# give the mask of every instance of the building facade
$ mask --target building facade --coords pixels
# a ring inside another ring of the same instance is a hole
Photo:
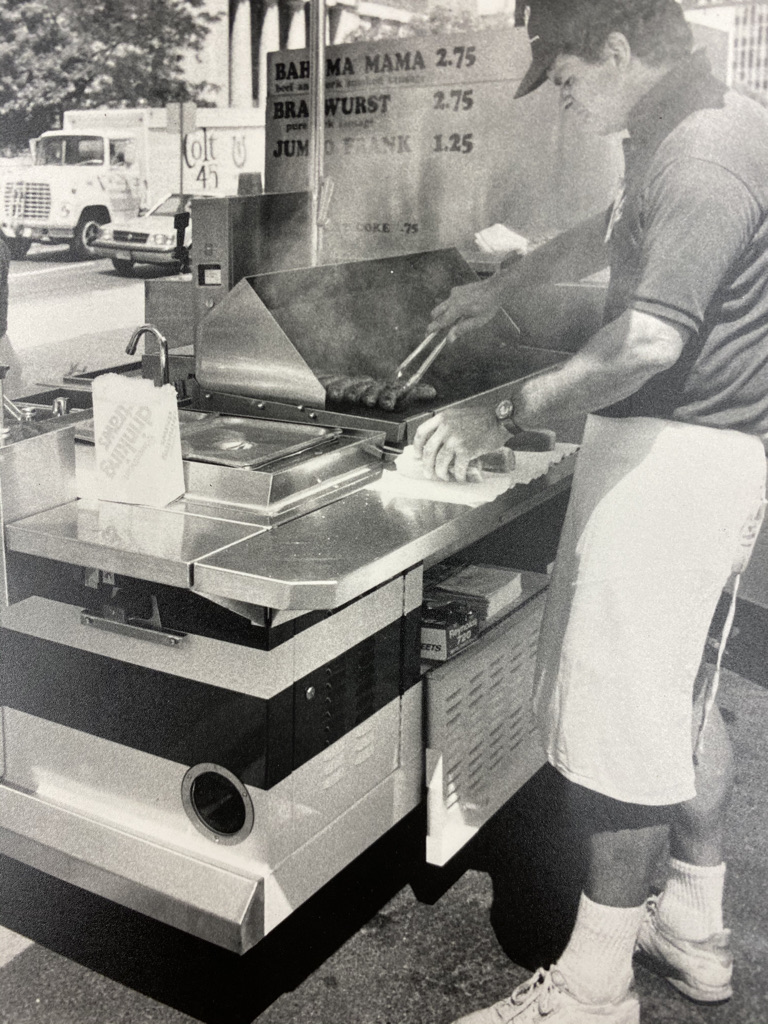
[[[191,81],[210,83],[210,90],[207,98],[218,106],[264,107],[267,84],[267,54],[276,50],[306,48],[309,38],[309,0],[207,0],[206,10],[217,19],[211,27],[202,54],[191,61],[188,72]],[[393,0],[387,3],[376,0],[327,0],[326,41],[328,45],[349,42],[362,37],[371,39],[409,36],[428,19],[430,10],[437,5],[446,16],[467,17],[479,23],[485,18],[514,17],[515,0]]]
[[[283,49],[302,49],[309,44],[309,4],[304,0],[207,0],[207,11],[218,18],[210,29],[203,52],[189,67],[190,79],[207,82],[211,88],[207,97],[217,105],[238,107],[263,106],[266,95],[267,69],[267,53]],[[409,33],[408,27],[414,18],[425,18],[426,0],[401,0],[396,6],[371,0],[328,0],[326,27],[326,43],[334,44],[353,40],[360,31],[372,35],[396,36]]]
[[[701,0],[687,9],[686,16],[692,24],[722,31],[727,41],[726,82],[729,86],[740,88],[768,101],[768,2],[734,2],[726,3]]]

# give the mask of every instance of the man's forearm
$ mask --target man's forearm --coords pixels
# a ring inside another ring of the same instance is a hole
[[[688,337],[684,329],[648,315],[629,312],[600,330],[582,349],[557,368],[523,382],[514,389],[512,396],[515,407],[515,420],[520,426],[533,429],[550,426],[558,421],[601,409],[630,396],[654,376],[676,362]]]
[[[626,375],[616,367],[599,366],[593,361],[578,353],[559,368],[525,381],[513,394],[515,421],[519,426],[529,429],[538,429],[556,426],[559,421],[567,421],[576,416],[604,408],[633,394],[652,374],[643,375],[641,379],[628,380]]]

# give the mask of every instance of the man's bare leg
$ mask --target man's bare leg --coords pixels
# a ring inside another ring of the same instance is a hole
[[[625,827],[615,830],[600,831],[593,834],[589,842],[589,868],[585,889],[587,896],[596,903],[614,907],[635,907],[644,903],[648,895],[652,875],[667,838],[669,808],[637,808],[636,827],[632,828],[631,815],[622,809],[622,822]],[[656,814],[659,820],[654,823],[648,823]]]
[[[582,1004],[597,1004],[600,1013],[617,1013],[622,1019],[635,1020],[637,999],[629,990],[633,978],[632,959],[639,930],[653,928],[646,910],[646,900],[657,862],[669,835],[672,853],[670,881],[658,904],[674,911],[682,905],[686,922],[690,922],[690,895],[707,905],[714,901],[721,909],[722,881],[723,819],[733,781],[733,763],[729,740],[719,711],[713,710],[706,730],[702,754],[696,773],[697,797],[675,807],[651,807],[618,802],[568,782],[569,812],[575,821],[588,823],[591,832],[588,842],[588,871],[576,922],[566,948],[554,968],[552,977]],[[696,999],[715,1001],[730,996],[730,954],[722,949],[712,951],[713,964],[696,964],[696,972],[687,976],[684,950],[681,983],[679,963],[674,963],[673,985]],[[654,949],[661,974],[669,976],[665,949]],[[459,1023],[496,1020],[484,1011]]]
[[[724,848],[725,832],[725,815],[733,786],[734,768],[730,739],[718,708],[713,707],[706,725],[696,771],[696,798],[676,806],[670,831],[669,877],[664,891],[658,902],[658,917],[661,925],[677,936],[694,941],[702,941],[723,932],[722,902],[725,876]]]
[[[697,797],[675,807],[670,834],[670,855],[666,885],[661,895],[650,904],[639,933],[639,945],[652,967],[681,992],[696,1001],[714,1003],[730,998],[733,963],[728,932],[723,927],[723,892],[725,876],[724,849],[724,818],[733,783],[733,756],[729,738],[718,708],[713,708],[706,727],[696,769]]]
[[[719,709],[713,706],[704,730],[702,747],[696,768],[696,797],[692,800],[678,805],[673,818],[670,837],[670,855],[687,863],[704,866],[717,866],[724,860],[724,829],[725,815],[732,791],[734,778],[734,761],[731,741]]]
[[[567,947],[556,965],[564,977],[569,988],[578,999],[590,1003],[618,1002],[625,996],[632,980],[632,959],[637,933],[644,914],[651,876],[667,838],[671,808],[634,805],[617,801],[572,785],[570,812],[580,820],[588,822],[593,831],[588,841],[588,873],[575,925]]]

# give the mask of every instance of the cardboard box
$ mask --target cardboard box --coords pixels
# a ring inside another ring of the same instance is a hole
[[[479,623],[477,615],[474,611],[453,603],[437,604],[428,601],[423,610],[421,630],[421,654],[424,659],[435,661],[446,661],[467,647],[476,640],[479,634]]]
[[[522,596],[522,580],[520,572],[510,568],[483,564],[471,564],[460,569],[435,585],[429,596],[463,604],[476,612],[481,624],[487,619],[493,619],[516,604]]]

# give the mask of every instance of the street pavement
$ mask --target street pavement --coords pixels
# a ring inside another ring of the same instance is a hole
[[[11,364],[7,390],[12,398],[35,392],[37,384],[59,381],[65,374],[99,369],[126,362],[124,350],[133,329],[144,321],[144,279],[157,274],[148,267],[139,269],[141,276],[135,280],[119,278],[108,260],[73,262],[65,247],[46,247],[35,245],[26,260],[13,262],[11,266],[8,329],[11,351],[0,349],[0,360]]]

